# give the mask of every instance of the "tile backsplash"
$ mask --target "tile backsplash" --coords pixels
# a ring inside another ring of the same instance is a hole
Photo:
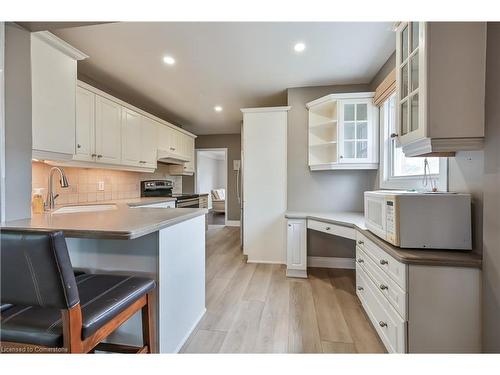
[[[93,202],[121,199],[136,198],[140,197],[140,183],[142,180],[161,179],[168,179],[174,181],[174,193],[182,193],[182,176],[170,176],[166,165],[158,164],[158,169],[153,173],[147,173],[133,172],[103,169],[62,167],[68,179],[70,187],[66,188],[61,188],[58,181],[59,177],[57,173],[54,176],[54,183],[55,191],[59,196],[56,201],[57,205]],[[46,196],[48,185],[48,174],[51,166],[42,162],[38,162],[32,161],[32,188],[44,188],[43,193],[44,200]],[[104,190],[98,190],[99,181],[104,183]]]

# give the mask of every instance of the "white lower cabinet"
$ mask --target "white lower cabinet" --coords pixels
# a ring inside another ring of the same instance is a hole
[[[390,255],[357,230],[356,263],[356,292],[367,314],[389,353],[475,353],[481,351],[481,270],[476,268],[411,264],[403,264]]]
[[[356,268],[357,294],[361,301],[366,312],[379,335],[387,350],[392,353],[406,353],[406,322],[393,308],[388,302],[386,298],[380,293],[376,285],[372,282],[367,274],[359,263]]]
[[[306,219],[287,219],[287,270],[286,272],[287,276],[307,278],[307,246],[306,242],[307,230]]]

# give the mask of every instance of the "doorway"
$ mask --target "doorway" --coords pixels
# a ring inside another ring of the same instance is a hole
[[[212,149],[196,149],[196,162],[195,185],[195,192],[198,194],[208,194],[208,208],[209,212],[207,216],[208,225],[212,227],[221,227],[226,225],[227,221],[227,171],[228,167],[227,160],[227,148],[214,148]]]

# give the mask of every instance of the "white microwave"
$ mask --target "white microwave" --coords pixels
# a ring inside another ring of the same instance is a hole
[[[381,191],[368,191],[364,193],[364,208],[365,224],[367,229],[384,240],[394,245],[403,248],[472,250],[471,231],[471,198],[469,194],[444,193],[423,193],[407,191]]]

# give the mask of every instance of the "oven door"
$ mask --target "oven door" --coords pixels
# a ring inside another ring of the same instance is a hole
[[[187,199],[177,200],[176,205],[177,208],[199,208],[199,198],[189,198],[191,199]]]
[[[365,192],[364,201],[364,208],[365,224],[368,229],[373,233],[381,238],[385,240],[387,239],[386,226],[386,207],[385,196],[380,194],[372,194],[369,192]]]

